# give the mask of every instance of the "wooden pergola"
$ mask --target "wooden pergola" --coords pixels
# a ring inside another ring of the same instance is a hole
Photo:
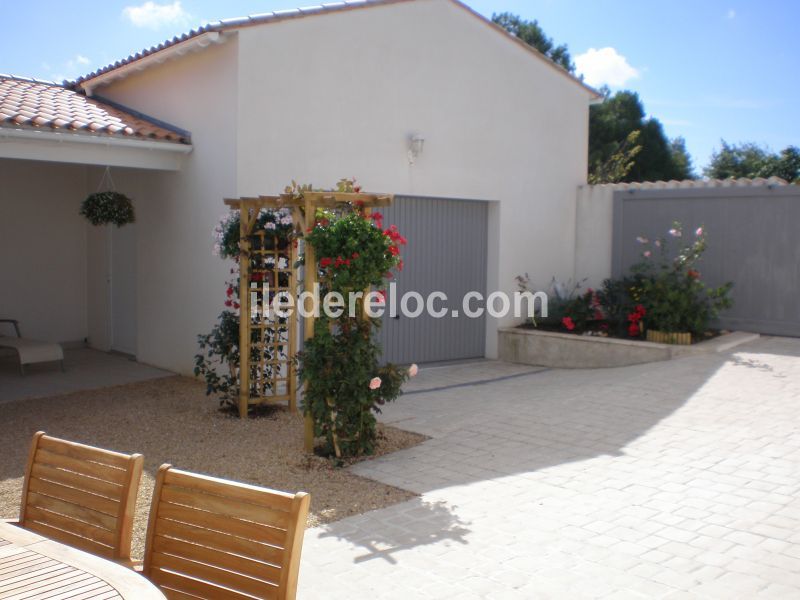
[[[348,204],[360,207],[368,217],[374,208],[391,205],[394,198],[392,194],[322,191],[303,191],[272,196],[245,197],[223,200],[227,206],[240,212],[239,299],[240,306],[239,337],[240,364],[239,371],[239,413],[241,418],[245,418],[251,405],[286,402],[293,413],[297,411],[297,386],[294,358],[297,352],[298,322],[296,311],[292,310],[286,323],[281,323],[274,318],[264,319],[264,312],[255,321],[252,314],[253,294],[259,302],[259,288],[251,288],[253,258],[271,259],[274,266],[269,276],[277,285],[272,289],[272,293],[287,293],[298,299],[298,270],[296,266],[299,253],[296,243],[284,248],[264,242],[271,234],[263,230],[255,231],[259,213],[263,209],[291,209],[295,231],[304,232],[315,225],[316,210],[321,208],[334,209]],[[317,263],[314,248],[309,244],[304,244],[304,290],[313,290],[318,277]],[[306,452],[313,452],[313,422],[310,415],[306,413],[304,443]],[[313,338],[315,318],[309,306],[305,306],[304,340]],[[255,365],[259,374],[268,372],[272,375],[266,384],[251,385],[250,371]],[[262,346],[254,353],[252,347],[254,329]],[[264,349],[267,344],[273,347],[266,360]],[[285,268],[280,267],[280,259],[288,261]],[[281,337],[283,332],[288,333],[285,340]],[[283,393],[278,392],[283,382]],[[285,346],[286,352],[280,351]]]

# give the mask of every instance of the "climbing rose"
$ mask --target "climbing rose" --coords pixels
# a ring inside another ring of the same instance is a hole
[[[630,324],[628,329],[628,333],[631,337],[635,337],[639,336],[640,332],[639,326],[637,321],[636,323],[632,323]]]
[[[319,263],[321,268],[325,268],[329,266],[332,262],[332,259],[329,257],[323,257],[320,261]]]
[[[674,237],[681,237],[682,234],[680,230],[675,228],[673,228],[669,230],[669,234]]]
[[[646,258],[649,258],[651,255],[651,251],[647,250],[648,251],[643,252],[643,256]]]
[[[702,227],[698,227],[695,232],[695,235],[699,237],[700,236],[703,234],[703,229]]]
[[[372,378],[369,383],[369,389],[374,390],[378,389],[381,385],[382,381],[381,378],[376,376],[376,377]]]
[[[575,325],[574,322],[571,317],[567,316],[562,319],[562,323],[567,329],[567,330],[571,331],[575,329]]]

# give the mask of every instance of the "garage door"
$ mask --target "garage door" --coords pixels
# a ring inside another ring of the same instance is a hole
[[[442,318],[431,317],[426,311],[414,319],[400,314],[395,318],[384,316],[380,336],[384,361],[402,364],[457,360],[485,356],[485,318],[469,318],[462,314],[462,298],[471,290],[486,294],[487,215],[487,202],[421,197],[396,197],[394,205],[381,210],[385,226],[396,224],[409,243],[403,250],[404,268],[396,278],[398,301],[406,292],[417,291],[426,299],[431,292],[440,291],[447,294],[448,315]],[[459,316],[452,316],[451,309],[457,309]],[[410,301],[409,305],[413,310],[415,303]]]

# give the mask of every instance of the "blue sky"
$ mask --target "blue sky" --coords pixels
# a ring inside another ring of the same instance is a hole
[[[684,136],[696,166],[703,167],[722,137],[730,142],[753,141],[777,150],[789,145],[800,145],[800,51],[795,38],[800,15],[800,3],[795,0],[672,0],[668,2],[636,0],[467,0],[468,4],[485,15],[507,11],[538,21],[545,31],[559,43],[565,43],[591,83],[611,82],[612,89],[631,89],[639,92],[649,114],[661,119],[669,136]],[[71,78],[90,71],[206,21],[315,3],[308,0],[230,0],[222,3],[209,0],[116,0],[65,2],[30,0],[14,5],[14,25],[8,22],[0,39],[0,72],[50,79]]]

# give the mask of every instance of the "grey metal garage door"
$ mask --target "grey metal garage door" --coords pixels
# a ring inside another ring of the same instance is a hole
[[[384,317],[380,336],[384,361],[405,364],[414,362],[421,363],[483,357],[485,352],[485,318],[469,318],[461,314],[462,297],[469,291],[477,291],[486,296],[487,202],[434,198],[410,197],[396,197],[394,205],[381,210],[384,215],[384,226],[396,224],[409,243],[403,250],[404,268],[396,278],[398,302],[405,292],[416,291],[426,298],[431,292],[440,291],[448,295],[448,315],[442,318],[434,318],[425,312],[415,319],[400,315],[396,318]],[[459,317],[453,317],[450,312],[453,308],[459,311]],[[412,310],[416,303],[410,302]]]

